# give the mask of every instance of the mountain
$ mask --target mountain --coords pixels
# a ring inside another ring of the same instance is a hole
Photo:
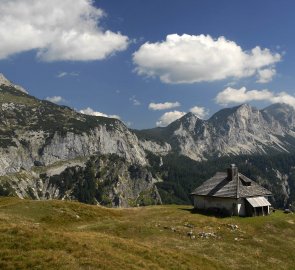
[[[41,164],[46,166],[58,161],[88,156],[96,153],[107,154],[113,153],[123,157],[128,161],[145,165],[147,162],[145,158],[145,154],[138,141],[137,137],[119,120],[109,118],[92,116],[81,114],[65,106],[60,106],[48,101],[39,100],[19,90],[12,86],[7,86],[2,84],[0,92],[0,109],[1,113],[0,118],[0,175],[8,173],[17,172],[22,168],[29,169],[36,164]]]
[[[283,152],[288,153],[295,149],[295,135],[294,131],[295,123],[295,112],[294,108],[284,104],[274,104],[262,110],[259,110],[247,104],[244,104],[236,107],[223,109],[214,114],[210,119],[206,120],[199,119],[194,114],[189,113],[164,128],[158,128],[139,131],[135,131],[139,138],[144,141],[149,140],[168,143],[171,147],[172,151],[198,161],[206,160],[223,156],[228,156],[252,154],[266,154]]]
[[[128,206],[164,203],[190,203],[188,193],[218,170],[223,170],[234,161],[240,167],[242,173],[270,189],[274,195],[274,206],[283,207],[295,201],[295,150],[295,109],[285,104],[274,104],[261,110],[245,104],[231,108],[222,109],[207,120],[199,119],[194,113],[189,113],[165,127],[142,130],[130,130],[119,120],[82,114],[66,106],[60,106],[45,100],[40,100],[30,95],[0,74],[0,195],[15,196],[22,198],[76,200],[87,203],[111,206]]]
[[[91,156],[106,156],[112,154],[122,158],[125,165],[112,165],[117,173],[111,180],[107,173],[102,173],[94,169],[96,174],[94,178],[95,186],[103,185],[113,189],[112,196],[113,200],[107,203],[115,206],[128,205],[128,201],[134,201],[143,194],[151,194],[150,201],[155,202],[160,201],[157,195],[155,181],[145,168],[148,164],[145,151],[141,146],[137,136],[132,132],[120,121],[116,119],[86,115],[77,112],[66,106],[60,106],[48,101],[40,100],[28,94],[8,80],[2,74],[0,82],[0,172],[2,187],[2,194],[34,198],[78,198],[73,192],[80,179],[73,179],[73,173],[69,168],[74,171],[78,170],[83,177],[85,167]],[[49,166],[54,166],[56,175],[67,174],[71,179],[72,185],[68,185],[63,192],[60,185],[52,182],[47,174],[48,169],[52,173]],[[129,173],[123,174],[122,169],[127,170],[133,166],[137,167],[140,172],[134,177]],[[92,202],[102,199],[93,194]],[[138,186],[130,196],[130,189],[136,185]],[[155,191],[152,195],[150,190]],[[152,144],[159,148],[157,144]],[[112,169],[106,167],[105,170]],[[42,168],[41,172],[38,168]]]
[[[261,111],[265,114],[264,115],[270,120],[268,121],[273,121],[278,123],[287,130],[290,129],[294,130],[295,126],[295,114],[294,109],[291,105],[278,103],[276,104],[271,105]]]

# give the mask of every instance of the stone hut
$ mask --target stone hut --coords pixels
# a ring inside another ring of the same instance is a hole
[[[245,176],[238,172],[238,168],[233,164],[227,170],[227,172],[218,172],[211,178],[206,181],[200,186],[195,189],[191,194],[193,198],[194,208],[201,210],[213,210],[220,213],[228,215],[245,216],[255,216],[268,215],[270,211],[270,204],[267,198],[273,194],[271,192]]]

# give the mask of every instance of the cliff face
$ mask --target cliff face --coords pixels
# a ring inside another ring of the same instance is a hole
[[[33,132],[27,131],[17,135],[11,142],[12,145],[0,149],[0,176],[8,173],[17,172],[22,168],[28,170],[35,165],[42,165],[46,166],[58,161],[72,159],[78,157],[86,157],[97,153],[106,154],[113,153],[125,158],[129,162],[137,163],[143,165],[147,165],[144,151],[139,145],[137,137],[120,124],[118,126],[115,122],[114,129],[108,130],[104,125],[96,127],[87,133],[77,134],[69,131],[64,134],[56,132],[50,135],[42,130]],[[15,131],[16,134],[20,131]]]
[[[49,102],[38,100],[12,87],[1,85],[0,94],[0,175],[19,171],[22,168],[29,169],[35,164],[41,164],[46,166],[60,160],[66,160],[78,157],[84,157],[92,155],[96,153],[107,154],[112,153],[123,157],[129,162],[137,163],[143,165],[147,164],[145,153],[136,136],[119,120],[106,118],[83,115],[76,112],[67,107],[59,106]]]
[[[161,204],[161,199],[155,184],[158,180],[154,178],[148,169],[138,164],[133,164],[116,155],[102,155],[85,158],[81,158],[64,162],[59,162],[53,165],[46,167],[36,167],[30,171],[22,170],[18,172],[0,177],[0,195],[13,195],[22,198],[28,198],[40,200],[54,199],[69,200],[78,200],[82,202],[93,204],[99,204],[114,207],[124,207],[142,205]]]
[[[29,95],[19,87],[17,87],[2,76],[0,80],[0,176],[2,176],[0,183],[0,194],[13,194],[22,198],[49,199],[76,199],[90,203],[100,203],[112,206],[125,206],[149,203],[153,204],[161,201],[155,185],[155,181],[147,168],[148,164],[145,151],[135,134],[131,131],[119,120],[109,118],[84,115],[64,106],[59,106],[50,102],[39,100]],[[112,173],[106,174],[100,177],[91,176],[93,192],[88,194],[92,199],[85,199],[79,192],[85,188],[82,183],[85,179],[86,161],[93,157],[104,155],[108,156],[112,154],[123,159],[118,163],[108,163],[104,158],[104,165],[101,158],[95,167],[92,163],[92,171],[101,173],[98,168],[113,169]],[[68,175],[72,175],[70,185],[64,187],[64,178],[68,179]],[[134,176],[128,169],[137,167],[138,175]],[[155,149],[162,149],[155,142],[148,145]],[[81,159],[85,161],[75,164],[70,160]],[[51,166],[55,167],[60,163],[64,164],[52,172]],[[100,193],[105,198],[97,197],[94,193]],[[109,184],[102,185],[106,180]],[[41,167],[44,172],[40,174]]]
[[[198,161],[224,156],[232,155],[269,154],[283,152],[287,153],[295,150],[295,135],[294,131],[295,121],[295,109],[285,104],[275,104],[263,110],[259,110],[246,104],[240,106],[221,110],[215,114],[208,120],[204,120],[198,119],[194,114],[189,113],[164,128],[138,131],[139,138],[149,138],[156,141],[166,140],[166,142],[172,146],[172,151],[176,152]]]

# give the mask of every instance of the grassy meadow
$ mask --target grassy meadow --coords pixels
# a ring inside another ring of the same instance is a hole
[[[192,207],[175,205],[142,207],[125,209],[111,209],[74,202],[56,201],[33,201],[2,197],[0,201],[0,269],[155,269],[295,269],[295,215],[282,213],[280,210],[267,217],[243,218],[219,218],[192,213]]]

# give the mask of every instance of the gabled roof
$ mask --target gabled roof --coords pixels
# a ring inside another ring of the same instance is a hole
[[[200,186],[195,189],[190,195],[209,196],[217,197],[234,198],[242,198],[260,196],[271,196],[272,194],[270,191],[240,173],[233,180],[229,180],[227,173],[217,172],[214,176],[206,181]]]

